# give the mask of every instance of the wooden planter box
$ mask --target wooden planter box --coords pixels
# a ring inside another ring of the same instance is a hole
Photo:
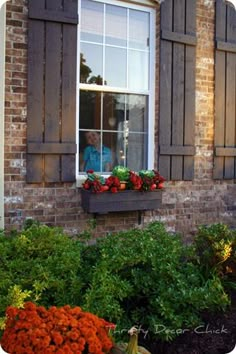
[[[162,197],[162,190],[149,191],[145,192],[129,190],[121,191],[117,193],[106,192],[100,193],[93,193],[89,191],[81,189],[82,206],[85,211],[89,213],[100,213],[102,214],[110,212],[129,211],[151,210],[160,208]]]

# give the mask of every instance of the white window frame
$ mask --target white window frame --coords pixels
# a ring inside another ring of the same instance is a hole
[[[89,85],[80,83],[80,21],[78,25],[77,42],[77,69],[76,80],[77,84],[76,107],[76,141],[77,145],[76,166],[76,174],[77,186],[81,186],[86,177],[84,174],[79,174],[79,104],[80,104],[79,100],[80,88],[85,88],[93,91],[117,93],[120,92],[126,94],[148,94],[148,126],[147,167],[149,169],[154,169],[155,140],[155,101],[156,63],[156,9],[150,6],[150,2],[147,2],[147,5],[132,3],[132,2],[112,0],[92,0],[102,3],[110,4],[132,9],[146,11],[150,13],[150,45],[149,68],[149,90],[146,91],[123,89],[108,87],[103,86],[101,91],[101,86],[90,84]],[[81,18],[81,2],[79,2],[79,18]],[[103,176],[107,178],[107,175]]]

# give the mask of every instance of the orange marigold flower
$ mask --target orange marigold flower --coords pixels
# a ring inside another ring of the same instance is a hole
[[[36,311],[36,305],[34,303],[30,302],[26,302],[24,306],[24,308],[27,312],[27,310],[32,311]]]
[[[58,332],[52,332],[52,334],[51,334],[55,344],[57,345],[61,345],[63,343],[63,339],[62,335]]]
[[[90,354],[101,354],[109,352],[113,344],[109,336],[109,329],[113,325],[88,312],[83,312],[80,307],[72,308],[68,305],[58,308],[54,306],[48,310],[41,306],[37,306],[31,303],[26,303],[24,309],[17,309],[10,306],[7,310],[8,315],[6,324],[6,328],[3,334],[1,342],[2,346],[7,353],[28,354],[34,353],[45,354],[55,353],[60,354],[81,354],[88,349]]]

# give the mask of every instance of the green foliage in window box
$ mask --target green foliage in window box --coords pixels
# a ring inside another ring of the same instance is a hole
[[[118,166],[120,165],[116,166],[115,166],[112,171],[112,175],[116,177],[121,181],[128,181],[129,177],[129,175],[130,169],[126,167],[122,166]]]

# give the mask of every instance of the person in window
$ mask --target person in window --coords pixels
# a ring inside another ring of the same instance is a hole
[[[111,149],[103,145],[102,146],[102,155],[101,152],[101,145],[100,136],[98,132],[94,131],[90,131],[85,133],[86,143],[87,141],[88,146],[84,149],[83,156],[82,167],[82,171],[92,170],[96,172],[101,172],[101,166],[102,168],[102,172],[107,172],[111,171],[112,167],[112,156]],[[101,164],[101,159],[102,161],[102,167]]]

